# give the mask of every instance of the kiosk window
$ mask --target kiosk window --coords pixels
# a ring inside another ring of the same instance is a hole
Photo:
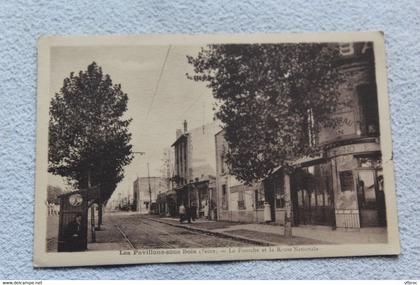
[[[354,184],[353,179],[353,174],[351,170],[347,171],[341,171],[339,174],[341,190],[342,192],[347,191],[353,191]]]

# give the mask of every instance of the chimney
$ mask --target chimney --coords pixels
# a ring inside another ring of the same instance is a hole
[[[176,139],[178,139],[182,134],[182,130],[180,129],[176,129]]]
[[[183,124],[184,128],[184,133],[187,133],[188,129],[187,126],[187,122],[185,119]]]

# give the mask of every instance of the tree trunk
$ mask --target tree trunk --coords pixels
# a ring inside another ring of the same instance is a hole
[[[93,204],[91,207],[91,242],[96,242],[95,224],[95,212]]]
[[[97,229],[100,230],[101,230],[101,225],[103,225],[103,206],[101,202],[99,202],[98,205],[98,225]]]
[[[284,172],[284,189],[285,207],[286,211],[285,214],[284,235],[286,237],[291,238],[292,236],[292,210],[291,197],[290,176],[286,169]]]
[[[93,203],[91,206],[91,240],[92,242],[96,242],[95,224],[95,213]],[[88,191],[90,190],[91,186],[91,172],[89,168],[88,170],[87,181],[88,187]]]

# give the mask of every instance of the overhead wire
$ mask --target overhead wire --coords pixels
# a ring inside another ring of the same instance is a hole
[[[147,120],[151,110],[153,106],[154,101],[159,87],[160,82],[162,78],[169,54],[171,47],[171,45],[169,45],[168,49],[165,56],[161,69],[159,75],[154,91],[151,102],[148,109],[146,116],[146,120]]]

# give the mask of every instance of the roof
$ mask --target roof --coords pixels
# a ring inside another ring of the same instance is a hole
[[[180,135],[171,146],[173,146],[177,144],[182,138],[186,138],[187,137],[189,133],[184,133]]]
[[[223,132],[224,132],[224,128],[222,129],[215,134],[215,136],[221,135],[219,134]]]

